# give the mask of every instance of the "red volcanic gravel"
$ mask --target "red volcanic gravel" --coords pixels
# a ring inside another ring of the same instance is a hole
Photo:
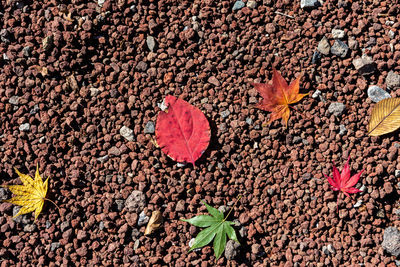
[[[368,137],[367,126],[374,102],[367,89],[375,84],[393,97],[400,96],[400,4],[396,1],[323,0],[321,5],[306,7],[313,0],[173,1],[160,0],[36,1],[1,0],[0,8],[0,184],[20,184],[13,167],[33,175],[37,161],[44,177],[49,177],[48,197],[60,205],[60,210],[47,201],[36,223],[31,213],[12,220],[18,209],[9,203],[0,203],[0,266],[215,266],[399,266],[396,258],[400,253],[400,220],[399,197],[400,190],[399,131],[379,137]],[[211,144],[196,166],[176,164],[155,146],[155,122],[163,99],[169,94],[183,99],[201,109],[209,120],[212,130]],[[189,243],[200,230],[178,219],[206,213],[202,200],[215,207],[231,208],[239,195],[243,195],[231,215],[241,245],[229,242],[223,255],[216,263],[212,245],[188,253]],[[250,83],[270,81],[273,66],[290,82],[302,73],[301,92],[311,93],[294,106],[286,129],[279,120],[265,126],[269,112],[256,109],[255,104],[262,99]],[[341,193],[336,213],[336,197],[323,174],[332,175],[332,160],[341,169],[349,155],[352,174],[365,170],[356,186],[364,191],[346,199]],[[150,236],[144,236],[145,227],[153,210],[161,210],[164,220],[162,227]],[[0,199],[12,197],[8,190],[0,189]]]

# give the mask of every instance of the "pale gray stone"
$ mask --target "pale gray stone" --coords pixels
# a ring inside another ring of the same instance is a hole
[[[391,95],[387,92],[381,88],[377,86],[374,85],[369,87],[367,92],[368,96],[372,101],[376,103],[382,100],[387,98],[391,98]]]
[[[330,51],[330,45],[328,39],[325,37],[323,37],[319,43],[317,47],[317,49],[321,54],[325,55],[329,55]]]

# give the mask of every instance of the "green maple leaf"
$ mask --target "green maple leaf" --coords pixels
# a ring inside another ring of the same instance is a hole
[[[196,216],[190,219],[180,219],[195,226],[200,227],[207,228],[203,230],[197,235],[193,244],[189,251],[208,245],[214,238],[213,246],[216,259],[218,259],[222,254],[226,246],[227,236],[231,239],[239,243],[234,228],[230,225],[234,225],[234,222],[226,220],[229,215],[229,212],[225,219],[222,212],[218,210],[204,202],[203,202],[211,216],[207,215],[202,215]]]

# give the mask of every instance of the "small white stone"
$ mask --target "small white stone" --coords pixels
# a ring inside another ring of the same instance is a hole
[[[100,92],[101,91],[97,88],[92,87],[88,90],[90,90],[90,94],[92,98],[93,97],[97,96]]]
[[[363,201],[362,200],[358,200],[356,204],[353,205],[354,208],[360,207],[362,205]]]
[[[340,39],[344,38],[345,34],[345,32],[343,30],[339,29],[333,29],[331,33],[332,33],[332,37],[335,39]]]
[[[320,97],[322,93],[321,91],[317,89],[312,95],[312,99],[313,97],[315,99]]]
[[[129,141],[133,141],[134,140],[133,131],[133,130],[125,126],[123,126],[122,128],[121,126],[120,132],[121,136],[122,136]]]

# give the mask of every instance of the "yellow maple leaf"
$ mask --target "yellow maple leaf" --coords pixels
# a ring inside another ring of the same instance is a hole
[[[15,170],[22,181],[23,185],[1,185],[2,187],[7,188],[15,195],[10,199],[3,201],[17,205],[22,206],[18,213],[14,217],[35,211],[35,221],[42,210],[45,200],[53,201],[46,198],[46,195],[48,187],[48,178],[44,183],[39,173],[38,164],[37,166],[35,175],[35,179],[26,174],[21,174],[15,167]]]

